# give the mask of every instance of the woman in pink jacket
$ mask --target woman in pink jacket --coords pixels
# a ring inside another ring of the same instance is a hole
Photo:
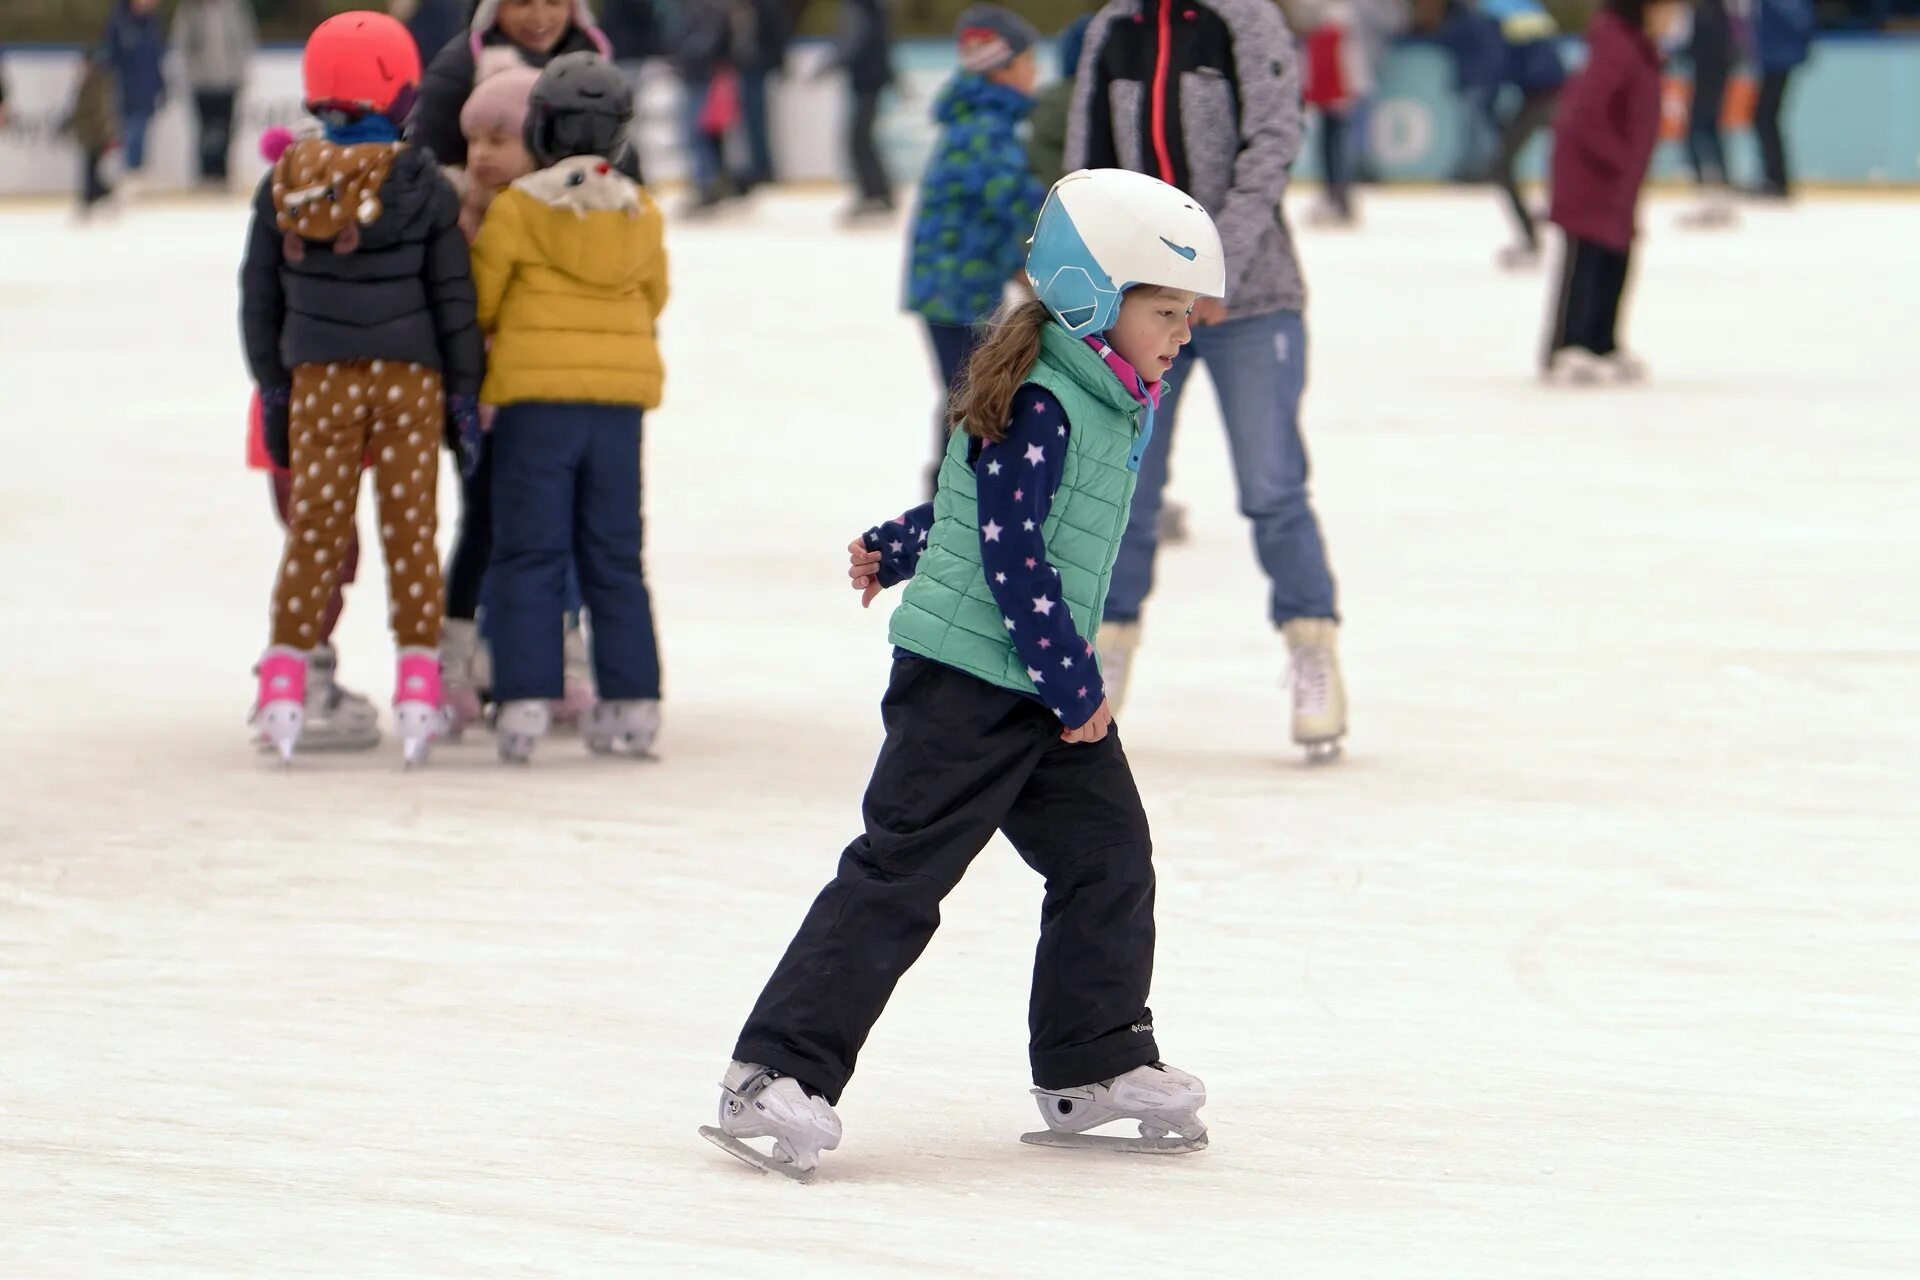
[[[1672,18],[1676,5],[1646,0],[1607,0],[1588,28],[1589,61],[1563,89],[1555,122],[1550,219],[1565,231],[1567,243],[1544,370],[1548,380],[1578,384],[1639,381],[1646,376],[1645,364],[1619,347],[1615,334],[1629,269],[1637,203],[1658,136],[1661,110],[1659,56],[1654,37]]]

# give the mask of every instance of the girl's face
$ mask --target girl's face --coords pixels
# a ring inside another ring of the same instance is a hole
[[[1148,382],[1158,382],[1172,365],[1174,358],[1191,337],[1188,318],[1198,294],[1157,286],[1139,286],[1129,291],[1123,299],[1117,320],[1106,336],[1110,346]]]
[[[502,0],[497,13],[497,22],[500,29],[512,42],[531,53],[544,55],[551,52],[558,44],[571,24],[573,7],[572,0]]]
[[[487,128],[468,138],[468,170],[474,181],[484,188],[499,189],[532,172],[534,167],[520,134],[497,128]]]

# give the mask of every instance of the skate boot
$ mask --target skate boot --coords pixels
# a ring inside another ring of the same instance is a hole
[[[395,729],[401,741],[406,768],[426,762],[431,743],[444,731],[439,657],[433,649],[407,646],[399,651],[394,702]]]
[[[564,668],[563,696],[551,707],[553,724],[560,727],[577,728],[595,704],[595,693],[588,639],[581,626],[579,613],[566,614],[566,629],[563,642]]]
[[[1615,380],[1604,358],[1584,348],[1570,347],[1554,352],[1541,378],[1550,385],[1568,387],[1586,387],[1604,385]]]
[[[1648,381],[1650,370],[1644,359],[1622,348],[1617,348],[1610,355],[1600,358],[1608,379],[1617,385],[1638,385]]]
[[[541,737],[546,733],[550,720],[550,705],[545,699],[518,699],[501,704],[496,711],[494,728],[499,759],[505,763],[525,764],[529,761]]]
[[[1098,629],[1098,660],[1110,711],[1117,716],[1126,695],[1133,656],[1141,637],[1141,623],[1106,621]]]
[[[314,648],[308,660],[304,723],[297,746],[298,751],[365,750],[377,746],[380,739],[377,710],[368,698],[339,684],[336,679],[338,660],[336,651],[327,643]]]
[[[287,646],[273,646],[268,649],[255,668],[259,683],[255,705],[249,721],[256,733],[256,741],[279,752],[283,764],[290,761],[302,730],[305,714],[307,661],[304,653]]]
[[[656,699],[601,700],[594,705],[583,727],[583,735],[589,749],[597,754],[649,755],[661,724],[660,702]]]
[[[476,622],[465,619],[447,619],[444,625],[440,656],[442,691],[446,721],[445,737],[450,741],[459,741],[465,729],[481,720],[484,708],[474,678],[474,669],[479,642]]]
[[[821,1150],[836,1150],[842,1136],[841,1122],[826,1098],[810,1094],[798,1081],[756,1064],[732,1061],[721,1084],[718,1126],[700,1126],[699,1134],[753,1167],[804,1183],[813,1181]],[[770,1154],[748,1145],[745,1139],[774,1138]]]
[[[1048,1129],[1022,1135],[1022,1141],[1032,1145],[1139,1153],[1182,1153],[1200,1150],[1208,1144],[1207,1129],[1197,1114],[1206,1101],[1205,1085],[1193,1075],[1158,1062],[1134,1069],[1112,1079],[1073,1088],[1032,1090]],[[1093,1134],[1088,1131],[1119,1121],[1137,1121],[1138,1136]]]
[[[1341,755],[1341,740],[1347,733],[1347,705],[1336,652],[1338,624],[1330,618],[1296,618],[1281,627],[1289,652],[1289,682],[1292,693],[1291,739],[1305,748],[1308,764],[1330,763]]]

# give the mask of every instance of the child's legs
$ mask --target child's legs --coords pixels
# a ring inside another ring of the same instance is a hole
[[[1630,253],[1597,247],[1600,261],[1595,301],[1595,337],[1601,345],[1594,348],[1603,355],[1618,350],[1617,334],[1625,289],[1629,280]]]
[[[84,209],[98,203],[111,195],[111,189],[105,180],[103,169],[106,153],[93,151],[81,151],[81,202]]]
[[[492,441],[488,438],[483,444],[478,465],[471,476],[461,476],[461,507],[454,543],[445,575],[446,613],[447,618],[471,621],[476,617],[481,597],[481,589],[492,548],[492,527],[491,494],[493,455]]]
[[[144,167],[146,140],[152,117],[147,114],[123,113],[121,117],[121,138],[125,168],[130,173],[139,173]]]
[[[1058,739],[1058,721],[1038,702],[986,684],[929,659],[897,658],[881,708],[886,734],[863,804],[866,831],[843,852],[836,877],[819,894],[745,1024],[732,1056],[787,1073],[836,1103],[854,1069],[857,1055],[901,976],[921,954],[939,924],[939,905],[1001,824],[1043,752]]]
[[[1215,386],[1228,436],[1241,512],[1251,520],[1257,555],[1271,582],[1270,617],[1276,627],[1296,618],[1337,617],[1334,585],[1321,532],[1308,495],[1308,459],[1299,421],[1299,408],[1305,385],[1307,352],[1304,324],[1299,311],[1281,311],[1227,321],[1195,331],[1193,345],[1205,362]]]
[[[1030,1008],[1030,1053],[1034,1083],[1041,1088],[1064,1088],[1106,1079],[1159,1059],[1147,1001],[1153,968],[1155,882],[1146,816],[1116,729],[1097,744],[1052,743],[1046,750],[1001,826],[1018,852],[1046,881]]]
[[[941,387],[934,429],[934,453],[932,467],[929,473],[927,493],[931,496],[937,487],[938,474],[949,442],[949,413],[952,397],[962,381],[967,363],[981,336],[980,327],[949,324],[926,320],[926,326],[941,380]]]
[[[574,537],[581,592],[590,615],[595,687],[602,699],[658,699],[661,695],[661,677],[653,615],[641,561],[642,527],[640,469],[641,411],[617,406],[567,406],[569,415],[580,420],[585,428],[585,450],[577,480]]]
[[[559,699],[564,691],[562,614],[564,578],[574,551],[574,503],[578,463],[583,451],[582,424],[553,415],[553,405],[511,405],[500,409],[493,426],[493,555],[487,575],[488,636],[492,654],[494,700]]]
[[[334,412],[333,395],[344,383],[343,365],[301,365],[293,371],[290,432],[291,466],[286,542],[273,597],[271,643],[307,651],[324,641],[329,599],[335,595],[350,543],[362,460],[367,444],[367,426],[359,414]]]
[[[1348,115],[1339,109],[1323,108],[1321,112],[1320,152],[1327,197],[1336,210],[1345,215],[1350,209],[1350,178],[1348,144]]]
[[[444,429],[445,404],[440,373],[424,366],[399,362],[376,361],[355,366],[373,425],[372,447],[380,529],[389,578],[391,625],[397,647],[438,648],[442,631],[444,596],[436,543],[438,453]]]
[[[358,552],[357,532],[350,523],[347,544],[334,588],[326,602],[318,630],[316,644],[328,644],[343,608],[343,587],[356,580]],[[292,478],[290,473],[272,470],[268,474],[271,495],[276,515],[283,530],[288,526],[292,502]]]
[[[688,79],[683,86],[683,135],[690,168],[689,175],[698,192],[704,194],[714,187],[717,181],[720,162],[714,139],[704,131],[702,122],[707,98],[712,86],[711,79]]]

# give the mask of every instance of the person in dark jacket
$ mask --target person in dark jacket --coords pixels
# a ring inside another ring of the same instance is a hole
[[[307,659],[346,552],[362,468],[374,470],[392,599],[391,619],[399,653],[395,721],[410,761],[418,758],[442,721],[438,656],[444,607],[436,548],[437,449],[445,432],[467,461],[478,460],[478,401],[484,358],[467,246],[459,227],[460,201],[429,151],[400,142],[399,131],[420,79],[418,57],[405,26],[385,14],[351,11],[323,22],[309,39],[303,59],[305,102],[326,130],[287,149],[258,187],[242,277],[241,321],[248,364],[261,393],[264,443],[274,464],[292,469],[292,512],[274,598],[270,648],[260,662],[255,727],[285,755],[297,744],[304,714]]]
[[[97,47],[88,53],[70,112],[62,123],[62,131],[71,137],[81,155],[81,176],[79,217],[84,223],[113,192],[103,173],[105,158],[118,143],[119,116],[116,99],[115,78],[109,53],[104,47]]]
[[[1550,219],[1564,230],[1567,243],[1544,370],[1549,379],[1573,384],[1644,379],[1644,363],[1618,347],[1617,328],[1635,234],[1637,203],[1657,140],[1660,120],[1660,65],[1653,32],[1672,17],[1672,6],[1637,0],[1607,0],[1588,28],[1589,60],[1564,88],[1555,125]]]
[[[144,174],[148,129],[166,98],[163,65],[166,49],[157,0],[115,0],[103,41],[115,76],[120,114],[120,134],[127,180],[136,186]]]
[[[740,0],[741,10],[735,27],[750,34],[736,49],[741,119],[747,145],[748,168],[734,180],[743,191],[775,181],[778,174],[772,152],[769,88],[771,78],[783,70],[794,35],[793,16],[785,0]]]
[[[1784,200],[1791,194],[1790,170],[1780,120],[1789,83],[1795,70],[1808,59],[1816,21],[1811,0],[1756,0],[1754,29],[1757,58],[1761,73],[1761,84],[1753,122],[1760,146],[1764,178],[1756,194]]]
[[[733,11],[732,0],[680,0],[673,42],[673,66],[682,83],[682,125],[693,196],[685,211],[692,215],[712,210],[736,193],[723,171],[724,138],[737,119],[740,80],[735,65]]]
[[[391,0],[389,8],[393,15],[405,22],[424,65],[466,29],[467,7],[459,0]]]
[[[1727,197],[1728,174],[1720,125],[1729,80],[1737,59],[1737,42],[1733,22],[1726,0],[1694,0],[1691,10],[1691,27],[1684,50],[1691,67],[1692,81],[1686,142],[1689,159],[1703,198],[1701,206],[1683,217],[1682,224],[1699,227],[1724,227],[1734,222],[1734,211]]]
[[[1568,77],[1557,44],[1558,29],[1553,19],[1536,0],[1487,0],[1486,10],[1498,23],[1504,54],[1503,81],[1515,91],[1506,110],[1495,109],[1502,125],[1493,176],[1511,208],[1519,234],[1519,242],[1500,251],[1499,264],[1510,269],[1531,267],[1538,262],[1538,237],[1535,220],[1518,188],[1516,170],[1519,155],[1535,134],[1550,125],[1560,89]]]
[[[1060,77],[1038,92],[1029,121],[1027,151],[1030,170],[1043,188],[1048,189],[1065,174],[1063,158],[1076,77],[1086,31],[1091,19],[1091,14],[1074,19],[1055,37],[1054,46]]]
[[[197,176],[202,184],[222,188],[227,186],[234,117],[238,97],[249,77],[258,42],[250,0],[183,0],[175,12],[172,30],[172,45],[182,56],[187,82],[199,121],[197,147]]]
[[[846,138],[849,157],[855,173],[856,199],[847,216],[851,223],[890,216],[895,206],[891,180],[877,147],[875,136],[881,94],[895,82],[888,0],[843,0],[840,29],[833,59],[820,73],[845,69],[853,99]]]
[[[1252,521],[1255,551],[1269,581],[1269,618],[1288,648],[1292,700],[1290,734],[1312,760],[1333,760],[1347,731],[1346,697],[1338,663],[1336,586],[1308,487],[1309,465],[1299,414],[1307,369],[1306,292],[1282,203],[1303,138],[1299,49],[1278,7],[1267,0],[1110,0],[1089,25],[1078,73],[1064,161],[1067,170],[1114,167],[1147,173],[1186,192],[1215,219],[1225,248],[1227,281],[1224,300],[1201,299],[1192,312],[1192,338],[1164,379],[1159,423],[1140,461],[1138,486],[1106,599],[1100,639],[1101,664],[1116,708],[1122,702],[1161,543],[1160,518],[1180,400],[1199,360],[1205,362],[1227,434],[1242,513]]]
[[[461,110],[477,82],[482,51],[496,47],[508,51],[538,70],[561,54],[586,51],[611,56],[612,45],[594,23],[587,0],[481,0],[466,31],[443,46],[427,68],[407,134],[410,141],[431,151],[441,165],[465,166],[466,145],[459,123]],[[630,148],[624,160],[630,163],[636,153]],[[628,175],[637,178],[637,165],[623,164],[636,170]]]

